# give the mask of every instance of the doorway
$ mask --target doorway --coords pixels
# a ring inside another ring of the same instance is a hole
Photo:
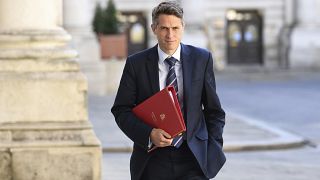
[[[228,64],[263,64],[263,35],[262,31],[263,27],[263,19],[258,10],[229,10],[227,13],[227,26],[226,30],[227,44],[227,54]]]
[[[147,18],[143,12],[122,12],[123,20],[124,25],[125,23],[125,30],[127,37],[128,51],[128,55],[131,55],[135,53],[143,50],[147,48],[148,38]]]

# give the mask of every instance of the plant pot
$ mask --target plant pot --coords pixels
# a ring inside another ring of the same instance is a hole
[[[99,37],[101,52],[101,58],[105,60],[106,59],[114,58],[123,59],[127,57],[127,39],[126,34],[118,34],[114,35],[100,35]]]

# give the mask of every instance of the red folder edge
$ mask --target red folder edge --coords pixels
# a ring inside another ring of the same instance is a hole
[[[169,92],[170,90],[173,95],[175,106],[176,107],[175,110],[180,117],[180,119],[183,121],[180,121],[180,122],[183,127],[183,132],[186,131],[186,127],[184,121],[183,115],[182,114],[180,105],[177,97],[176,92],[173,86],[170,86],[166,87],[166,88]]]

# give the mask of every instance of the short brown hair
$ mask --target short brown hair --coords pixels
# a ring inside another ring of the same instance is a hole
[[[173,15],[183,20],[183,8],[179,6],[179,4],[173,1],[169,1],[167,2],[163,2],[161,3],[156,7],[152,10],[152,24],[154,24],[154,25],[158,23],[158,19],[159,15],[164,14],[169,15]]]

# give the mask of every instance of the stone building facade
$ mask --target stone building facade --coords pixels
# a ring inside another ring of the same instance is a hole
[[[254,0],[229,0],[231,1],[214,0],[188,1],[180,0],[181,4],[185,11],[185,16],[186,26],[184,42],[189,43],[212,50],[216,59],[216,64],[217,68],[221,69],[232,66],[255,65],[270,68],[275,68],[285,66],[279,50],[281,41],[289,41],[289,39],[280,39],[280,36],[288,36],[283,29],[293,23],[294,12],[292,10],[294,4],[292,0],[268,0],[264,1]],[[258,42],[246,43],[246,36],[250,31],[250,27],[256,28],[251,31],[251,36],[254,36]],[[259,50],[260,45],[260,52],[250,59],[250,53],[246,58],[246,50],[251,49],[255,52]],[[232,52],[230,41],[234,41],[235,52]],[[234,59],[230,59],[230,53],[234,53]],[[254,16],[258,16],[258,19],[254,19]],[[235,30],[232,25],[236,25]],[[121,1],[119,0],[119,5]]]
[[[242,63],[240,59],[235,65],[250,64],[255,64],[269,68],[288,67],[288,68],[320,66],[316,57],[319,46],[318,40],[320,35],[317,31],[319,28],[319,21],[317,18],[319,14],[320,2],[317,0],[232,0],[227,1],[221,0],[203,0],[195,1],[179,0],[185,11],[185,17],[187,25],[186,33],[184,41],[187,43],[191,43],[211,49],[215,52],[215,58],[225,66],[235,64],[230,59],[228,50],[229,38],[228,29],[230,25],[228,15],[233,11],[242,12],[242,17],[236,17],[240,22],[240,28],[244,28],[241,23],[246,20],[245,12],[250,12],[257,13],[261,22],[250,21],[246,23],[261,23],[261,32],[256,36],[261,36],[260,42],[262,46],[261,54],[261,58],[253,61],[246,62],[245,57]],[[146,17],[148,21],[148,28],[151,22],[151,9],[161,1],[135,0],[115,0],[116,5],[120,11],[130,12],[142,12]],[[239,46],[245,42],[246,34],[250,33],[250,26],[247,33],[245,29],[241,29],[242,41]],[[154,38],[149,30],[149,46],[154,45]],[[249,45],[245,45],[238,50],[242,51],[246,48],[256,48]],[[304,51],[308,51],[308,57],[302,56]],[[239,56],[246,56],[240,53]]]
[[[319,18],[320,0],[263,0],[199,0],[195,1],[181,0],[177,0],[184,7],[186,27],[183,42],[206,48],[214,52],[215,62],[215,68],[221,70],[228,69],[240,69],[243,67],[256,67],[260,69],[319,69],[320,65],[319,55],[320,41],[320,22]],[[90,89],[90,84],[94,84],[91,89],[104,93],[107,89],[117,86],[124,61],[101,61],[99,58],[99,46],[94,35],[91,31],[91,22],[95,5],[98,2],[104,6],[108,0],[97,0],[93,1],[87,0],[69,0],[64,2],[64,25],[67,30],[74,38],[73,44],[80,53],[80,63],[89,80],[89,91]],[[158,0],[114,0],[116,7],[122,13],[121,19],[134,25],[136,21],[144,22],[143,26],[146,37],[142,40],[146,41],[144,46],[140,46],[136,44],[129,44],[129,48],[134,50],[128,54],[155,45],[156,41],[150,29],[152,8],[162,1]],[[108,80],[112,79],[107,88],[104,86],[97,89],[97,84],[102,84]],[[133,30],[142,29],[140,28],[133,28],[126,31],[130,41],[130,35],[134,34]]]

